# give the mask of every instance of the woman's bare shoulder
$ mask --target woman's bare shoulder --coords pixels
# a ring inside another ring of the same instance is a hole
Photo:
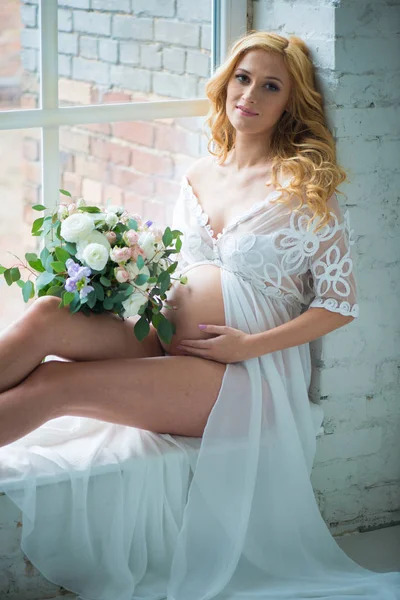
[[[207,156],[201,157],[194,162],[186,171],[186,176],[189,181],[189,183],[195,185],[203,180],[204,177],[210,174],[210,169],[213,163],[213,157],[209,155]]]

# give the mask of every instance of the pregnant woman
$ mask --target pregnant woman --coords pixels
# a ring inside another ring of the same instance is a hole
[[[227,59],[208,82],[206,90],[210,103],[210,155],[195,162],[181,181],[181,191],[175,207],[173,225],[184,233],[179,272],[188,276],[188,285],[174,284],[167,299],[177,310],[165,309],[165,315],[176,323],[176,335],[169,347],[159,341],[155,330],[140,344],[133,334],[134,319],[124,322],[110,315],[84,317],[58,308],[58,299],[42,298],[34,302],[22,318],[7,329],[0,340],[0,470],[24,482],[7,493],[24,512],[23,550],[48,579],[92,600],[209,600],[270,600],[303,598],[389,600],[400,599],[400,573],[373,573],[358,566],[340,550],[321,517],[310,481],[319,425],[308,397],[311,374],[309,342],[351,322],[358,315],[349,220],[342,212],[335,192],[346,176],[336,162],[333,139],[327,127],[308,49],[300,39],[253,31],[236,41]],[[100,466],[114,466],[112,484],[100,488],[101,477],[90,477]],[[39,364],[47,354],[69,359]],[[46,474],[51,482],[39,489],[39,479]],[[180,461],[172,464],[172,448]]]

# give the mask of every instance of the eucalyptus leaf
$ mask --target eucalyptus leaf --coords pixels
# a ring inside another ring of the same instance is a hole
[[[55,278],[55,274],[45,271],[39,275],[36,281],[36,290],[40,290],[51,282]]]
[[[21,277],[20,271],[18,267],[14,267],[10,269],[10,271],[12,282],[14,282],[18,281]]]
[[[149,334],[150,328],[149,324],[143,315],[137,322],[134,327],[134,331],[135,335],[139,342],[140,341],[141,341]]]
[[[26,281],[22,289],[23,298],[25,302],[28,302],[30,298],[34,297],[34,286],[32,282],[30,281]]]
[[[71,192],[67,192],[69,191],[63,189],[59,189],[59,191],[60,193],[69,197],[72,197],[70,193]]]
[[[101,276],[99,282],[105,287],[110,287],[111,285],[111,281],[107,278],[105,276]]]
[[[58,260],[59,261],[65,264],[65,263],[70,257],[70,255],[68,251],[60,247],[56,247],[55,249],[55,253]]]
[[[37,234],[41,228],[44,222],[44,218],[42,217],[37,219],[33,222],[32,227],[31,233],[33,234]]]
[[[33,205],[32,208],[33,210],[40,211],[46,210],[46,207],[40,204],[36,205]]]

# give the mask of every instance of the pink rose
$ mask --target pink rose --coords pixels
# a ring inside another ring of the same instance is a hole
[[[71,203],[68,205],[68,209],[69,215],[70,215],[74,214],[78,212],[78,208],[76,203]]]
[[[119,267],[114,270],[115,279],[116,278],[119,283],[124,283],[128,281],[129,279],[129,274],[127,270],[121,267]]]
[[[144,259],[146,256],[144,250],[138,245],[137,245],[130,247],[131,257],[134,261],[137,261],[138,256],[142,256]]]
[[[131,218],[135,220],[138,224],[139,225],[141,224],[142,220],[141,216],[139,214],[135,213],[136,214],[131,215]]]
[[[130,259],[131,257],[131,249],[127,247],[122,248],[116,247],[110,251],[110,256],[113,261],[119,263],[124,262]]]
[[[138,242],[139,237],[138,233],[134,230],[128,230],[123,235],[123,239],[130,247]]]
[[[106,233],[105,231],[105,236],[110,244],[110,245],[114,245],[116,243],[117,237],[115,232],[111,231],[107,231]]]

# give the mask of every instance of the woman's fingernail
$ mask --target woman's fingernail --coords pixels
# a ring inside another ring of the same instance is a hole
[[[198,327],[201,329],[205,329],[207,326],[208,325],[200,324]]]

